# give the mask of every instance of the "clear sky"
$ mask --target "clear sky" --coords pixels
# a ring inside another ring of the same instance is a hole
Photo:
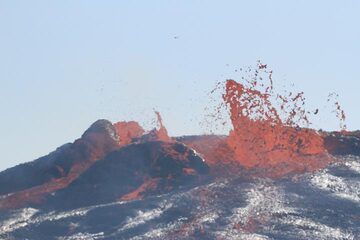
[[[274,79],[295,84],[295,89],[305,91],[308,101],[316,105],[323,105],[329,92],[339,92],[339,99],[347,115],[347,124],[350,129],[360,129],[360,73],[359,69],[360,45],[360,4],[358,0],[326,1],[277,0],[237,1],[161,0],[125,1],[35,1],[0,0],[0,130],[1,170],[19,163],[32,160],[46,154],[62,144],[78,138],[87,127],[97,119],[104,118],[114,121],[123,120],[138,120],[148,128],[154,117],[153,108],[159,110],[171,135],[196,134],[205,132],[200,124],[204,114],[203,108],[208,104],[208,92],[214,87],[216,82],[229,78],[235,78],[234,69],[255,64],[260,59],[274,70]],[[338,123],[332,114],[327,114],[314,125],[326,129],[337,129]]]

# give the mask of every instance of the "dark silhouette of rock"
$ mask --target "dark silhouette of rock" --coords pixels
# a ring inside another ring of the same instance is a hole
[[[130,200],[141,199],[146,196],[164,193],[174,190],[182,186],[197,183],[208,173],[208,167],[204,161],[192,150],[180,143],[169,143],[157,141],[130,145],[113,152],[108,155],[102,160],[97,162],[81,175],[66,188],[55,193],[49,200],[49,205],[71,208],[115,201],[120,200]]]

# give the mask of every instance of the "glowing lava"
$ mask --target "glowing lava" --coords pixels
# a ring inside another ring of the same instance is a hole
[[[156,117],[157,117],[156,122],[157,127],[156,127],[147,133],[142,136],[141,139],[142,142],[151,141],[156,141],[171,142],[175,141],[170,137],[169,136],[167,130],[163,124],[161,115],[160,114],[158,111],[155,111]]]
[[[233,80],[227,80],[225,92],[222,97],[229,109],[231,121],[233,128],[230,132],[227,142],[234,152],[234,159],[246,167],[267,167],[282,164],[291,165],[300,163],[305,168],[315,168],[320,167],[319,161],[311,161],[315,156],[322,159],[327,158],[326,162],[331,160],[327,156],[322,137],[314,130],[300,127],[300,123],[309,124],[307,113],[303,108],[304,102],[303,93],[282,95],[273,93],[272,76],[272,71],[268,72],[268,83],[265,83],[264,79],[259,76],[260,71],[266,70],[267,66],[259,63],[253,77],[244,84],[239,83]],[[278,105],[273,103],[274,99],[278,101]]]
[[[158,140],[167,142],[172,140],[170,138],[166,129],[163,123],[162,118],[159,112],[157,111],[155,111],[156,117],[157,115],[157,120],[159,128],[157,131],[157,134]]]
[[[141,137],[144,133],[145,132],[144,130],[137,122],[133,121],[125,122],[126,121],[123,121],[115,123],[112,125],[115,127],[118,138],[119,144],[120,146],[124,146],[131,143],[133,139]]]

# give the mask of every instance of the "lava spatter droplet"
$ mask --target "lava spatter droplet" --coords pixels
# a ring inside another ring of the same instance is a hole
[[[346,133],[347,131],[347,127],[345,122],[346,118],[345,112],[342,108],[338,100],[338,94],[334,93],[330,93],[328,96],[328,97],[327,101],[330,102],[332,101],[334,105],[335,108],[333,112],[337,113],[336,114],[336,116],[339,120],[340,129],[342,133]]]

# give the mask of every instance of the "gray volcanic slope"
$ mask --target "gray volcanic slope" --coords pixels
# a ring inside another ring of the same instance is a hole
[[[261,178],[248,179],[250,178],[231,177],[209,181],[199,186],[193,187],[184,187],[170,193],[146,198],[142,200],[122,201],[63,211],[44,210],[33,208],[25,208],[0,212],[0,239],[65,239],[199,239],[360,239],[360,158],[349,155],[339,157],[339,161],[318,172],[302,174],[276,180]]]

